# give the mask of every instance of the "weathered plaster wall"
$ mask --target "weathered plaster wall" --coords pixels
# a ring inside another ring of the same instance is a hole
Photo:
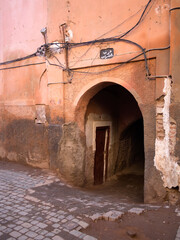
[[[156,154],[154,159],[156,168],[161,171],[163,183],[164,183],[164,187],[166,187],[170,188],[179,186],[180,181],[179,179],[180,171],[180,167],[177,162],[178,158],[178,157],[175,156],[176,134],[176,122],[171,118],[170,117],[170,112],[169,114],[170,109],[171,99],[171,78],[167,78],[165,79],[164,80],[164,96],[157,103],[157,124],[158,124],[157,128],[157,132],[156,136],[157,136],[155,144],[155,148]]]
[[[7,159],[13,161],[18,161],[35,166],[44,167],[49,167],[49,158],[50,152],[56,155],[54,148],[57,149],[58,142],[54,143],[54,138],[59,142],[60,135],[57,140],[57,126],[54,127],[54,131],[52,130],[53,126],[47,126],[47,122],[50,122],[48,105],[47,76],[44,75],[42,79],[40,79],[41,75],[45,68],[45,64],[41,65],[38,65],[12,69],[8,70],[0,71],[0,108],[1,112],[0,127],[0,143],[1,141],[0,155],[1,159]],[[47,25],[47,9],[46,0],[25,2],[24,0],[8,0],[5,2],[0,0],[1,18],[0,24],[1,36],[0,40],[1,52],[1,62],[16,59],[34,53],[40,45],[44,43],[44,40],[40,30]],[[39,57],[35,57],[30,59],[2,66],[0,67],[14,67],[20,65],[41,62],[45,60]],[[42,111],[44,108],[44,114]]]
[[[145,153],[148,159],[147,164],[150,162],[153,162],[154,154],[148,155],[149,151],[153,153],[154,149],[155,135],[155,114],[149,111],[151,108],[155,110],[155,81],[144,80],[145,71],[144,66],[144,62],[139,61],[141,62],[131,63],[123,66],[119,69],[113,72],[109,72],[108,75],[105,73],[98,78],[94,75],[90,75],[85,77],[79,74],[75,74],[72,83],[68,85],[65,85],[65,120],[67,123],[73,122],[77,122],[80,131],[85,133],[85,115],[87,108],[89,102],[98,92],[104,88],[109,86],[113,83],[119,84],[129,90],[136,99],[142,112],[144,119],[144,124],[146,131],[145,135],[147,138],[152,135],[152,141],[147,141],[147,144],[145,146]],[[121,131],[134,121],[141,117],[141,113],[139,111],[137,114],[137,110],[132,103],[133,97],[130,101],[132,105],[130,106],[131,113],[128,111],[129,107],[128,98],[124,100],[123,96],[119,96],[120,100],[116,107],[119,106],[119,111],[122,110],[123,114],[121,114],[121,128],[123,125],[123,128],[119,130]],[[153,75],[155,71],[155,60],[150,60],[149,65]],[[75,184],[77,184],[76,179],[72,178],[72,174],[69,180]],[[108,69],[108,67],[97,67],[96,70],[103,70]],[[87,164],[85,161],[85,166],[92,169],[92,165],[90,167],[87,160]],[[148,185],[150,180],[148,175],[145,176]],[[88,155],[86,151],[87,156],[92,159],[93,158],[93,154]],[[92,174],[88,172],[87,175],[90,174],[91,177],[90,181],[92,181]],[[60,151],[59,154],[62,157],[64,153]],[[149,172],[153,167],[154,166],[149,166]],[[152,177],[151,181],[153,186],[154,182]],[[144,69],[142,72],[137,69]],[[119,103],[124,101],[124,105]],[[107,118],[106,120],[111,120],[111,118]],[[147,194],[151,195],[150,194],[147,190]],[[79,93],[79,88],[81,90]],[[117,98],[118,100],[118,93]],[[69,177],[70,175],[66,176]]]
[[[135,5],[133,0],[129,0],[125,2],[121,0],[116,0],[112,1],[108,0],[104,2],[100,1],[92,2],[91,0],[83,1],[66,1],[50,0],[48,3],[48,25],[49,33],[48,31],[49,41],[62,40],[62,32],[59,31],[59,26],[64,23],[67,23],[69,29],[72,31],[73,35],[72,42],[80,42],[107,37],[117,36],[125,32],[133,26],[138,20],[144,8],[148,1],[142,0],[138,1]],[[166,46],[169,44],[169,16],[170,0],[161,1],[163,0],[158,0],[152,2],[149,12],[142,23],[132,32],[127,35],[127,38],[139,43],[146,48],[159,47],[159,45]],[[111,63],[128,59],[132,51],[136,52],[140,50],[128,44],[120,43],[113,44],[115,50],[115,57],[107,60],[101,60],[98,53],[100,49],[113,45],[108,43],[104,45],[98,44],[91,47],[87,46],[79,48],[74,48],[70,50],[69,61],[71,67],[81,67],[91,65],[95,65]],[[87,16],[88,12],[88,19],[86,22]],[[65,64],[64,60],[62,63]]]
[[[82,186],[84,183],[84,176],[85,178],[84,171],[85,147],[85,140],[83,132],[82,134],[76,123],[68,123],[63,125],[63,132],[62,137],[59,143],[58,167],[61,175],[72,184],[79,186]]]
[[[166,124],[162,117],[157,116],[157,132],[156,128],[156,102],[161,105],[161,98],[164,94],[164,79],[147,80],[143,57],[136,58],[137,62],[127,64],[115,70],[98,75],[90,74],[94,71],[100,71],[107,70],[119,63],[125,61],[139,53],[141,49],[126,43],[108,43],[85,46],[70,49],[68,53],[68,63],[71,68],[87,71],[86,74],[75,73],[70,76],[57,66],[50,65],[47,60],[44,64],[0,72],[0,157],[25,162],[30,164],[55,168],[59,168],[62,174],[76,184],[84,182],[85,154],[84,146],[85,142],[85,128],[84,119],[88,103],[92,97],[102,89],[113,82],[123,86],[135,97],[143,116],[144,121],[145,165],[145,201],[155,201],[167,195],[162,183],[169,178],[165,173],[162,180],[160,172],[164,173],[164,167],[154,166],[155,146],[155,140],[157,136],[156,148],[159,140],[166,146],[167,128],[162,124]],[[63,38],[61,24],[66,23],[70,42],[79,42],[107,37],[118,36],[132,27],[138,20],[147,2],[146,0],[140,0],[134,4],[134,0],[107,0],[103,1],[45,0],[37,0],[25,2],[24,0],[0,0],[0,29],[2,33],[0,37],[0,47],[4,49],[0,52],[1,62],[24,56],[35,52],[38,47],[45,42],[40,32],[42,28],[47,26],[47,42],[57,41],[62,42]],[[169,75],[169,53],[170,51],[171,66],[170,70],[173,82],[171,96],[169,120],[170,124],[169,135],[169,150],[173,162],[179,162],[173,158],[180,155],[179,138],[179,128],[180,124],[179,107],[179,81],[180,71],[178,66],[179,58],[179,37],[180,21],[179,12],[169,12],[170,7],[179,6],[179,0],[157,0],[152,2],[143,20],[126,38],[142,45],[144,49],[164,47],[169,46],[169,35],[170,29],[169,18],[171,15],[171,49],[147,52],[149,68],[152,75]],[[99,55],[100,49],[114,47],[115,56],[107,60],[100,59]],[[55,54],[59,61],[66,67],[65,49],[59,54]],[[37,63],[45,60],[44,58],[37,57],[22,62],[19,64]],[[73,157],[72,160],[65,156],[67,143],[72,136],[72,141],[68,148]],[[123,123],[127,126],[133,119],[124,118]],[[55,64],[59,63],[56,58],[49,58],[49,62]],[[76,153],[80,160],[78,168],[76,160]],[[62,84],[63,81],[67,83],[69,79],[73,80],[71,84]],[[156,157],[160,153],[160,145],[156,151]],[[75,175],[75,170],[79,171],[79,179]],[[166,106],[162,104],[161,111]],[[16,66],[15,63],[7,66]],[[22,144],[22,138],[26,144]],[[162,129],[158,130],[160,124]],[[72,128],[72,133],[68,131]],[[171,178],[171,182],[176,180]]]
[[[79,42],[96,39],[100,37],[104,37],[117,36],[133,26],[138,20],[147,2],[143,0],[139,1],[135,4],[133,0],[129,0],[125,3],[120,0],[111,1],[107,0],[104,2],[98,1],[94,2],[88,0],[85,5],[83,1],[62,1],[52,0],[48,2],[47,18],[48,38],[49,42],[56,41],[63,42],[63,37],[62,30],[60,26],[65,23],[67,24],[67,30],[72,30],[73,36],[70,40],[70,42]],[[158,1],[153,1],[145,18],[137,28],[126,36],[127,38],[141,44],[146,49],[150,48],[163,47],[169,45],[169,15],[170,1],[156,0]],[[85,46],[78,48],[70,48],[68,55],[68,60],[69,66],[73,68],[86,67],[93,65],[102,65],[112,63],[121,62],[126,60],[140,52],[139,48],[135,47],[132,45],[124,43],[108,43],[106,44],[100,44],[89,46]],[[62,70],[52,66],[48,66],[48,76],[49,82],[57,83],[55,84],[49,85],[49,105],[51,106],[50,111],[53,119],[60,114],[62,117],[66,110],[64,100],[64,86],[57,82],[66,82],[70,78],[63,77]],[[169,58],[161,51],[157,51],[153,52],[149,52],[147,57],[154,57],[159,58],[157,66],[157,74],[167,74],[168,62],[165,60]],[[99,54],[101,48],[114,47],[115,55],[112,59],[104,60],[100,59]],[[60,62],[65,66],[65,50],[59,55],[57,55]],[[79,75],[79,78],[87,78],[89,74]],[[51,59],[51,62],[57,64],[56,59]],[[87,12],[89,21],[85,21],[87,18]],[[162,91],[162,85],[161,87],[159,91]],[[122,8],[122,12],[118,10]],[[76,76],[73,76],[73,81]]]
[[[173,0],[171,1],[170,22],[171,27],[170,36],[170,72],[171,78],[162,78],[161,83],[163,91],[162,92],[157,99],[156,120],[156,138],[155,149],[156,151],[154,161],[156,168],[160,171],[162,184],[164,185],[163,194],[160,196],[174,204],[179,202],[180,197],[179,188],[179,155],[179,106],[179,98],[180,94],[179,89],[179,78],[180,74],[179,69],[177,65],[179,61],[180,53],[179,43],[180,33],[179,26],[180,28],[180,12],[176,8],[180,7],[179,1]]]

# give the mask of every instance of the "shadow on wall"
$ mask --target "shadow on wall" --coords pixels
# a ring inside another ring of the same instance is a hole
[[[102,89],[91,98],[87,106],[87,110],[85,116],[86,142],[87,146],[85,165],[86,179],[88,183],[93,183],[95,175],[93,175],[95,163],[95,156],[98,156],[99,162],[101,162],[101,172],[104,164],[104,172],[103,176],[105,176],[104,182],[107,175],[107,179],[135,165],[136,171],[144,174],[144,141],[143,120],[141,111],[135,98],[129,91],[120,85],[110,83],[112,84]],[[108,141],[108,151],[99,151],[102,142],[106,140],[104,138],[97,142],[97,127],[110,127],[110,141]],[[103,164],[103,155],[107,157]],[[136,172],[134,168],[132,172]]]
[[[115,168],[115,173],[127,173],[131,172],[137,174],[144,174],[144,164],[145,160],[144,151],[144,134],[143,119],[141,118],[130,125],[121,133],[119,141],[119,147],[117,160]]]

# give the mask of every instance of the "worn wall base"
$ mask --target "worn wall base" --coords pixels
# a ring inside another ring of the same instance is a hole
[[[0,130],[0,159],[18,162],[36,167],[45,168],[56,168],[57,166],[58,143],[61,137],[61,125],[48,123],[46,117],[48,116],[47,111],[47,107],[41,106],[41,110],[43,107],[43,111],[41,111],[44,117],[42,119],[40,114],[37,119],[37,111],[36,106],[9,106],[1,107],[1,117],[0,121],[1,125]]]
[[[70,123],[63,124],[62,129],[62,137],[59,143],[59,150],[58,165],[59,173],[68,181],[72,184],[78,186],[82,186],[84,183],[84,169],[85,147],[85,138],[79,129],[78,124],[72,122]]]

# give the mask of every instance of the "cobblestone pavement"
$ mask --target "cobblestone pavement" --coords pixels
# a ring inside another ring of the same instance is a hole
[[[99,195],[96,193],[74,188],[64,183],[51,172],[18,165],[13,163],[0,162],[0,240],[12,240],[16,239],[21,240],[31,239],[42,240],[64,240],[80,239],[89,240],[95,240],[96,238],[82,233],[80,230],[88,227],[90,222],[97,219],[103,219],[113,221],[121,217],[127,211],[138,214],[149,209],[158,209],[160,206],[146,205],[142,204],[136,205],[124,203],[119,203],[118,199],[112,202],[110,196],[105,199],[101,194]]]

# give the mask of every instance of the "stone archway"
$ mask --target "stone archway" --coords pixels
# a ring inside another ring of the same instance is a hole
[[[109,128],[108,147],[108,152],[104,134],[104,150],[104,163],[102,163],[104,168],[104,174],[100,173],[102,179],[98,182],[101,183],[115,175],[121,173],[133,173],[144,174],[144,143],[143,120],[142,114],[137,102],[130,92],[119,84],[109,82],[101,85],[102,88],[98,91],[95,95],[91,97],[87,105],[85,114],[84,123],[86,142],[85,171],[85,179],[87,184],[91,184],[96,183],[95,176],[95,169],[97,154],[97,137],[98,139],[97,130],[100,128],[105,129]],[[102,159],[102,153],[100,153],[101,157]]]
[[[119,85],[123,87],[129,91],[132,95],[139,105],[143,103],[142,102],[141,98],[137,92],[133,89],[131,85],[125,81],[118,78],[98,78],[94,80],[85,85],[79,92],[75,99],[73,103],[74,113],[74,119],[78,124],[78,125],[83,132],[84,130],[84,118],[86,111],[87,106],[91,98],[97,94],[95,93],[97,93],[104,88],[113,84],[115,84]]]
[[[73,121],[67,123],[63,125],[63,135],[59,144],[59,157],[58,161],[60,174],[70,181],[73,185],[82,186],[85,184],[94,184],[94,160],[96,131],[97,127],[104,127],[110,129],[109,134],[108,164],[105,170],[106,174],[105,178],[110,178],[122,170],[132,165],[130,158],[134,158],[136,153],[128,149],[123,148],[126,153],[126,150],[130,152],[128,161],[123,161],[121,148],[122,148],[125,141],[131,141],[128,139],[134,139],[133,133],[135,134],[132,129],[136,129],[140,125],[143,132],[143,124],[141,111],[138,104],[139,102],[141,105],[141,99],[135,90],[125,82],[118,79],[106,78],[101,79],[97,79],[84,86],[78,93],[73,101],[74,117],[72,117]],[[100,111],[103,111],[103,103],[105,107],[105,113],[98,116],[99,113],[95,116],[91,110],[93,103],[94,100],[100,107]],[[120,104],[125,100],[126,104],[124,105]],[[127,112],[129,102],[130,111]],[[108,114],[112,109],[113,113],[108,115]],[[108,99],[112,99],[109,102],[110,107],[108,104]]]

